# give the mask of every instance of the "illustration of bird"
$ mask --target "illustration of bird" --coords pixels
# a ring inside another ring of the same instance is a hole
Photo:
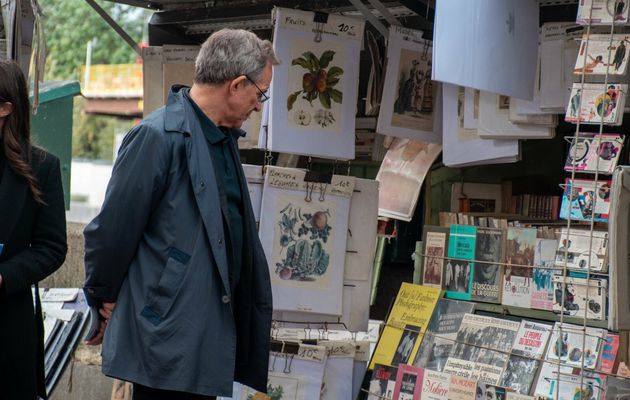
[[[615,68],[615,71],[619,70],[626,54],[625,40],[622,40],[616,50],[614,55],[613,64]]]

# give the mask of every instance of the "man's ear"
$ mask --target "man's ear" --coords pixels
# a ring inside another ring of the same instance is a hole
[[[243,75],[242,75],[230,81],[229,86],[229,90],[231,94],[240,88],[240,86],[244,85],[247,78]]]
[[[12,113],[13,109],[13,107],[12,103],[8,102],[3,102],[5,103],[0,103],[0,118],[6,117],[7,116]]]

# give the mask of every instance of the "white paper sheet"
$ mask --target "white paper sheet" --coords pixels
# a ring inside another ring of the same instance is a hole
[[[463,130],[463,114],[461,108],[464,104],[463,88],[448,84],[443,84],[443,124],[444,128],[443,157],[444,164],[448,166],[459,166],[475,164],[508,163],[517,161],[519,157],[519,145],[518,140],[488,140],[480,139],[476,130]]]
[[[440,81],[525,99],[532,99],[538,46],[539,6],[536,0],[441,0],[436,3],[435,23],[434,30],[433,79]]]
[[[560,112],[565,109],[568,103],[571,89],[574,80],[573,71],[578,53],[579,43],[574,39],[580,37],[580,32],[567,34],[567,30],[576,27],[574,23],[561,22],[557,23],[547,23],[542,26],[540,56],[541,60],[540,105],[541,109],[553,109]]]
[[[271,87],[273,94],[269,103],[269,133],[267,145],[270,150],[285,153],[309,155],[337,159],[354,159],[355,141],[355,118],[358,93],[359,56],[365,20],[329,14],[327,24],[314,23],[314,12],[275,8],[274,51],[283,62],[275,67]],[[316,41],[314,30],[323,29],[321,41]]]

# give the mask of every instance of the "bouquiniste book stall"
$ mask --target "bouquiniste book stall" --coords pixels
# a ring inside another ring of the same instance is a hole
[[[630,301],[621,295],[627,282],[627,218],[625,168],[623,117],[628,85],[627,70],[627,2],[598,0],[580,1],[571,20],[539,23],[542,4],[533,0],[456,1],[440,0],[436,3],[433,33],[393,24],[388,28],[383,76],[370,78],[370,94],[382,92],[373,131],[387,137],[387,151],[375,180],[356,178],[340,172],[322,173],[310,168],[312,157],[332,162],[356,159],[359,126],[355,116],[361,78],[358,57],[363,48],[373,51],[365,20],[352,16],[279,8],[273,10],[273,45],[282,62],[274,71],[270,100],[257,120],[247,121],[247,147],[265,150],[265,166],[247,166],[246,173],[272,282],[274,313],[267,394],[235,384],[233,399],[534,399],[602,399],[630,388],[624,376]],[[563,175],[557,194],[499,191],[487,197],[458,182],[462,197],[429,206],[420,194],[436,165],[456,168],[515,163],[525,158],[525,140],[552,140],[563,135],[568,153],[557,166]],[[427,215],[420,248],[416,254],[420,268],[416,284],[403,282],[383,323],[369,322],[369,308],[377,277],[377,218],[411,221],[421,206]],[[144,48],[145,73],[156,77],[144,87],[162,96],[165,85],[190,78],[190,62],[198,48]],[[306,169],[270,165],[272,151],[309,157]],[[438,220],[429,215],[430,208],[443,212]]]

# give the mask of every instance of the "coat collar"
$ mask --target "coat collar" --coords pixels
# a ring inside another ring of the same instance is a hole
[[[165,130],[190,134],[194,131],[195,126],[191,125],[191,117],[188,113],[195,113],[194,109],[188,98],[189,87],[182,85],[173,85],[170,90],[166,105],[165,114]],[[233,128],[229,130],[236,140],[247,135],[245,131],[238,128]]]

